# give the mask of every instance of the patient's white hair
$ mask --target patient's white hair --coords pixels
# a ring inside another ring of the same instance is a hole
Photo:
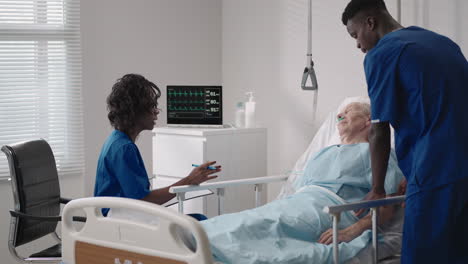
[[[363,114],[370,117],[371,113],[370,104],[363,102],[353,102],[349,104],[351,104],[356,105],[360,110]]]

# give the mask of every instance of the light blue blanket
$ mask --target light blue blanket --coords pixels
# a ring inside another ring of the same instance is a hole
[[[332,246],[320,244],[316,242],[322,233],[332,227],[332,220],[330,215],[323,212],[324,206],[337,205],[344,202],[336,193],[341,193],[354,199],[360,198],[370,189],[370,162],[362,161],[369,159],[368,144],[356,144],[326,149],[311,159],[307,166],[303,176],[295,185],[301,190],[292,195],[257,208],[236,213],[223,215],[201,222],[208,236],[215,260],[226,263],[332,263]],[[368,244],[371,236],[370,231],[366,231],[355,239],[348,243],[340,243],[340,260],[345,261],[354,256]],[[390,161],[386,182],[386,190],[390,193],[395,189],[402,176],[396,165],[396,161]],[[355,223],[358,219],[350,212],[342,213],[339,228],[341,229]],[[321,175],[316,177],[309,172],[320,171],[330,175]],[[343,182],[346,178],[353,179],[349,184]],[[326,165],[327,169],[318,169]],[[392,154],[391,160],[395,158]]]
[[[372,181],[369,146],[369,143],[357,143],[359,144],[339,145],[335,145],[324,148],[312,157],[307,163],[304,171],[302,177],[298,177],[294,183],[294,187],[298,190],[304,186],[317,185],[328,189],[347,201],[352,201],[361,200],[369,191],[372,185]],[[393,149],[390,154],[385,184],[385,189],[387,194],[395,193],[399,183],[403,177],[403,175],[397,164],[397,159]]]

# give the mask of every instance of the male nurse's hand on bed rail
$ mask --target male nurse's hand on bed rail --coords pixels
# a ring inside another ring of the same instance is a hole
[[[386,198],[386,194],[385,190],[381,191],[376,191],[378,190],[371,189],[371,191],[364,197],[363,201],[377,200],[380,199]],[[366,209],[360,209],[356,211],[355,210],[355,215],[359,217],[368,210]]]
[[[400,182],[398,186],[397,192],[389,195],[386,196],[388,197],[394,197],[398,196],[405,195],[406,191],[407,182],[405,178],[403,178]],[[405,207],[405,201],[404,201],[399,204],[397,204],[403,208]],[[381,206],[384,207],[388,207],[386,206]]]
[[[217,161],[211,161],[202,164],[191,171],[191,173],[180,182],[180,185],[197,185],[204,182],[212,179],[217,178],[217,175],[212,175],[214,174],[221,171],[221,165],[213,166],[216,162]],[[216,168],[215,169],[207,168],[210,167],[208,166]]]

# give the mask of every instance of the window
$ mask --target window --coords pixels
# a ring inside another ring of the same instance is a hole
[[[81,79],[80,12],[80,0],[0,0],[0,146],[30,139],[44,138],[51,146],[55,156],[59,175],[73,174],[82,176],[84,168],[83,125]],[[6,156],[1,153],[0,158],[0,179],[10,176]]]

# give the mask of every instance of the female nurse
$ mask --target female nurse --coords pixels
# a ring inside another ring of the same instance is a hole
[[[159,113],[157,101],[161,94],[157,86],[139,74],[126,74],[113,85],[111,93],[107,98],[108,118],[114,129],[104,143],[98,160],[94,195],[132,198],[146,201],[161,205],[173,198],[175,194],[169,193],[169,188],[173,186],[186,185],[197,185],[217,177],[215,173],[221,171],[221,166],[214,166],[215,161],[207,162],[193,169],[188,176],[169,186],[160,189],[150,190],[150,184],[144,164],[138,148],[135,143],[140,133],[145,130],[153,130]],[[104,209],[102,214],[107,215],[109,209]],[[208,165],[216,168],[208,170]]]

